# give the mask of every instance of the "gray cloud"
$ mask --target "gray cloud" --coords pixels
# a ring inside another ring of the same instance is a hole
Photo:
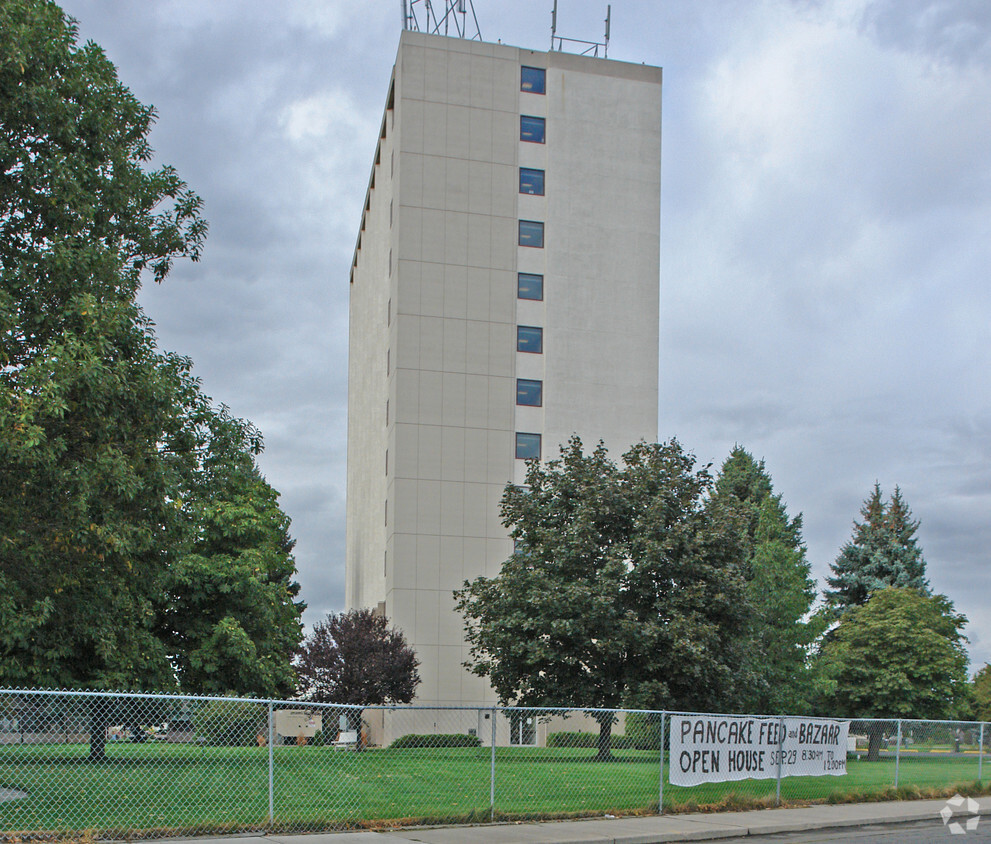
[[[968,616],[974,666],[991,658],[991,570],[985,561],[991,500],[990,289],[985,280],[991,258],[991,12],[984,0],[817,0],[813,2],[718,0],[666,3],[614,2],[611,57],[665,67],[661,320],[660,438],[676,435],[705,462],[721,462],[736,442],[763,457],[792,512],[803,511],[810,556],[820,579],[850,534],[853,518],[876,479],[888,492],[899,483],[918,517],[933,586],[949,595]],[[204,198],[212,232],[201,263],[180,265],[164,285],[141,294],[164,347],[192,356],[207,392],[262,428],[268,445],[260,464],[292,518],[308,622],[343,606],[348,270],[399,30],[398,6],[300,0],[292,3],[65,0],[85,36],[103,45],[136,95],[160,110],[152,144]],[[477,4],[485,38],[540,49],[549,46],[549,15],[522,0]],[[571,3],[562,6],[558,33],[587,40],[601,37],[605,3]]]

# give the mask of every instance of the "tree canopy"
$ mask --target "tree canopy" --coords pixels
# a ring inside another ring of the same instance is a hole
[[[339,614],[331,614],[323,621],[316,624],[303,643],[296,661],[301,695],[316,702],[350,704],[358,706],[410,702],[420,681],[417,658],[401,631],[389,628],[387,619],[370,609],[358,609]]]
[[[0,8],[0,283],[0,683],[71,688],[217,689],[272,694],[287,689],[287,667],[300,633],[286,520],[253,463],[262,441],[252,426],[213,406],[192,376],[190,360],[158,350],[150,322],[134,301],[143,275],[162,282],[176,257],[198,257],[206,233],[199,200],[170,167],[148,170],[151,151],[147,138],[155,115],[118,81],[115,68],[92,42],[78,47],[76,25],[48,0],[4,0]],[[210,628],[191,611],[210,589],[217,623]],[[250,534],[263,510],[269,528]],[[240,547],[232,551],[219,538],[239,536]]]
[[[952,717],[954,703],[966,691],[968,659],[962,630],[967,618],[956,613],[949,599],[941,595],[927,595],[915,589],[888,587],[874,593],[866,603],[849,609],[823,646],[819,664],[822,705],[827,710],[852,718],[923,718],[936,719]]]
[[[182,688],[203,693],[223,694],[232,690],[269,696],[287,696],[295,690],[296,678],[290,659],[301,638],[299,587],[294,581],[293,541],[289,535],[289,520],[278,504],[278,494],[262,477],[249,453],[237,449],[229,454],[208,453],[190,498],[191,519],[197,529],[190,545],[170,569],[167,577],[166,638]]]
[[[477,578],[455,593],[471,647],[468,668],[489,680],[502,703],[529,706],[634,707],[726,711],[734,706],[748,682],[742,651],[749,607],[741,566],[743,551],[735,515],[710,495],[713,478],[676,442],[634,445],[617,467],[601,442],[587,455],[579,438],[573,436],[556,461],[529,461],[525,487],[507,486],[500,505],[503,520],[517,547],[496,578]],[[608,756],[612,717],[600,713],[599,757]]]
[[[915,535],[919,526],[897,487],[887,504],[883,500],[880,486],[876,484],[861,510],[862,522],[855,522],[853,535],[831,567],[833,575],[826,579],[830,587],[824,594],[829,604],[839,611],[866,603],[872,592],[890,586],[916,589],[928,594],[929,584],[925,576],[926,565]]]
[[[991,664],[986,663],[976,674],[973,679],[972,689],[974,716],[980,721],[991,721]]]
[[[747,656],[753,676],[743,707],[748,711],[760,713],[800,713],[809,709],[811,685],[810,651],[823,626],[818,617],[808,618],[816,593],[802,535],[802,516],[790,518],[781,496],[775,494],[763,460],[758,462],[742,447],[736,446],[724,463],[716,482],[716,495],[728,506],[735,507],[742,520],[745,553],[743,567],[749,600],[755,611],[751,618],[750,641]]]

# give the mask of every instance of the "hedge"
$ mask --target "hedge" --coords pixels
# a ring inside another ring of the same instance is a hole
[[[552,748],[586,748],[590,749],[597,748],[598,744],[598,733],[576,731],[578,732],[560,732],[550,733],[547,738],[547,747]]]
[[[547,740],[547,748],[573,748],[598,749],[599,734],[595,732],[574,731],[576,732],[558,732],[549,734]],[[610,746],[612,750],[619,750],[636,749],[635,737],[619,734],[610,735]]]
[[[463,734],[407,734],[393,741],[390,746],[391,749],[432,748],[468,748],[481,746],[481,739],[475,735]]]

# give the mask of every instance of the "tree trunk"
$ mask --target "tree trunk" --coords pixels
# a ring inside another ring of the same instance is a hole
[[[871,722],[868,726],[868,752],[866,761],[871,762],[879,761],[880,757],[880,751],[882,747],[884,735],[883,736],[884,724],[876,722]]]
[[[613,722],[613,717],[611,713],[606,717],[599,717],[600,731],[597,746],[597,754],[594,761],[611,761],[613,758],[611,752],[611,733]]]
[[[91,703],[89,723],[90,742],[89,761],[94,762],[101,762],[106,760],[106,752],[107,729],[109,725],[109,714],[107,710],[108,701],[101,698],[96,698]]]
[[[347,723],[349,730],[355,731],[357,735],[357,739],[355,747],[356,752],[363,751],[362,720],[362,709],[355,708],[347,710]]]

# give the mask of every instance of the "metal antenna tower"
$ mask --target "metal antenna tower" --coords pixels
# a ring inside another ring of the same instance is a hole
[[[594,42],[562,37],[557,35],[557,23],[558,1],[554,0],[552,14],[551,37],[551,51],[563,51],[564,44],[575,45],[579,54],[599,57],[599,47],[603,49],[603,57],[608,59],[608,46],[610,38],[611,10],[611,5],[607,5],[607,12],[605,20],[604,42]]]
[[[471,40],[483,40],[472,0],[441,0],[435,3],[430,0],[402,0],[403,29],[432,34],[450,35]],[[469,29],[469,12],[471,23],[474,29]],[[436,6],[442,8],[439,15]]]

